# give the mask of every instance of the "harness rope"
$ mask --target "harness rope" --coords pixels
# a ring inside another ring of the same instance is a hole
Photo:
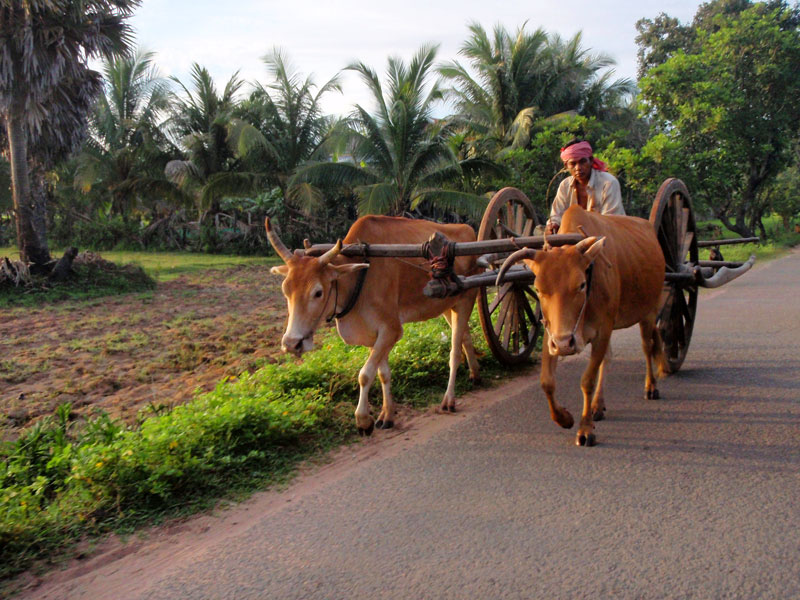
[[[363,269],[359,271],[355,289],[351,294],[345,307],[340,311],[336,312],[336,307],[338,303],[338,279],[334,280],[333,284],[335,289],[335,294],[334,311],[330,316],[325,319],[328,324],[335,319],[340,319],[349,313],[355,305],[362,290],[368,269]],[[369,265],[369,244],[365,242],[360,242],[363,248],[364,260]]]
[[[580,323],[585,311],[591,291],[592,276],[593,272],[594,262],[592,262],[587,268],[585,272],[586,282],[586,293],[583,305],[577,319],[574,327],[570,336],[574,336]],[[550,339],[554,339],[547,324],[544,324],[545,329]]]

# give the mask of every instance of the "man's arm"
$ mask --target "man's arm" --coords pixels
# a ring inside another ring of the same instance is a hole
[[[567,176],[560,184],[557,190],[556,196],[552,204],[550,215],[547,221],[546,233],[555,233],[559,230],[562,215],[570,205],[570,185],[572,178]]]

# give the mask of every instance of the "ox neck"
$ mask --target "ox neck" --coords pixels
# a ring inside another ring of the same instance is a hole
[[[336,319],[340,319],[347,315],[354,307],[360,295],[368,269],[362,269],[358,271],[355,287],[352,291],[344,308],[338,311],[338,306],[339,288],[338,286],[339,280],[337,279],[333,282],[335,298],[334,303],[334,311],[325,321],[329,323]],[[367,258],[365,262],[369,262]]]

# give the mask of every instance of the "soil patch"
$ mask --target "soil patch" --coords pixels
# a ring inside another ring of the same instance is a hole
[[[285,320],[285,304],[279,282],[264,266],[241,266],[189,274],[159,285],[155,291],[76,302],[72,301],[32,308],[0,309],[0,431],[3,439],[13,439],[22,428],[51,413],[61,404],[69,401],[79,419],[101,410],[129,423],[154,412],[159,412],[192,399],[196,390],[210,390],[224,377],[259,368],[276,357]]]

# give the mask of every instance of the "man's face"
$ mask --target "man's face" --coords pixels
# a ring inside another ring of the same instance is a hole
[[[570,174],[576,178],[581,184],[586,185],[589,181],[591,173],[591,158],[584,157],[579,159],[570,159],[565,162],[565,165]]]

